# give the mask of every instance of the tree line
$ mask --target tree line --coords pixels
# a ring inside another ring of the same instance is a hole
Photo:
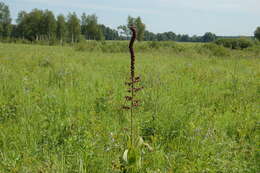
[[[66,17],[62,14],[55,16],[53,12],[49,10],[44,10],[34,9],[30,12],[20,11],[16,19],[16,24],[12,24],[12,21],[9,8],[6,4],[0,2],[0,40],[9,39],[19,39],[33,41],[58,41],[62,44],[66,42],[74,43],[84,39],[89,40],[126,40],[130,39],[131,32],[128,28],[132,25],[136,26],[138,31],[137,39],[140,41],[169,41],[192,42],[210,42],[215,40],[218,38],[214,33],[208,32],[201,36],[194,36],[176,34],[173,32],[155,33],[147,31],[145,25],[140,17],[135,18],[130,16],[128,16],[126,24],[118,26],[116,30],[98,23],[98,17],[94,14],[88,15],[84,12],[79,18],[75,12],[69,13]],[[255,34],[256,38],[259,34],[256,30]]]
[[[66,16],[62,14],[55,16],[53,12],[49,10],[44,10],[34,9],[30,12],[20,11],[16,19],[16,24],[12,24],[12,21],[10,13],[9,7],[2,2],[0,2],[0,39],[25,39],[31,41],[50,41],[57,40],[61,43],[68,42],[75,43],[73,42],[78,42],[82,39],[93,40],[118,40],[122,39],[117,30],[108,27],[104,25],[98,23],[98,17],[94,14],[90,15],[82,14],[80,18],[74,13],[76,12],[70,13]]]
[[[74,13],[69,13],[66,17],[62,14],[55,17],[52,11],[46,10],[45,11],[37,9],[35,9],[28,13],[24,11],[19,12],[16,22],[18,24],[12,25],[12,31],[10,37],[26,39],[32,41],[38,41],[45,40],[49,41],[54,40],[59,40],[60,43],[67,42],[72,42],[70,43],[78,42],[82,39],[93,40],[116,40],[120,38],[116,30],[110,28],[103,25],[98,24],[98,19],[96,15],[87,15],[83,13],[80,20],[74,11]]]

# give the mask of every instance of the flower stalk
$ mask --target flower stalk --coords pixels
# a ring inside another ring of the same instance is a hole
[[[132,32],[132,36],[129,44],[129,48],[131,60],[130,67],[130,82],[128,82],[124,83],[128,86],[129,86],[128,93],[130,93],[130,96],[125,96],[126,101],[131,103],[130,104],[129,106],[123,106],[123,109],[130,110],[130,129],[131,133],[130,135],[131,145],[133,144],[133,140],[134,136],[133,131],[133,126],[134,111],[134,107],[138,107],[140,102],[140,100],[135,100],[135,93],[143,89],[143,87],[137,88],[136,89],[135,84],[139,83],[141,80],[142,79],[138,76],[137,78],[135,75],[135,54],[133,46],[136,39],[137,31],[136,32],[136,27],[132,26],[131,25],[130,29]]]

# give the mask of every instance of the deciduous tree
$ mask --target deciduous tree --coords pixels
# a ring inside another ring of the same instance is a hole
[[[50,39],[55,37],[56,33],[57,24],[56,21],[55,17],[52,11],[46,10],[45,12],[44,10],[43,18],[41,23],[43,26],[43,32],[42,34],[47,36],[48,40],[50,40]]]
[[[10,36],[11,32],[11,22],[12,20],[10,16],[10,12],[9,7],[2,2],[0,2],[0,37],[1,37],[5,38]]]
[[[260,27],[257,27],[254,33],[255,38],[257,38],[260,42]]]
[[[62,14],[60,15],[58,15],[57,20],[57,25],[56,36],[58,40],[59,38],[60,43],[63,44],[63,40],[64,41],[66,37],[67,29],[65,18]]]
[[[16,20],[17,26],[18,37],[23,38],[21,39],[25,39],[26,33],[26,18],[28,14],[24,11],[20,11],[18,14],[18,16]]]
[[[136,27],[138,32],[137,33],[137,40],[139,41],[143,41],[144,39],[145,25],[142,21],[140,17],[137,17],[134,22],[135,22]]]
[[[42,25],[44,13],[43,11],[38,9],[34,9],[27,15],[26,15],[24,23],[25,25],[25,32],[26,38],[32,41],[34,40],[38,41],[44,33],[44,27]]]
[[[71,43],[78,42],[80,38],[81,29],[80,25],[80,21],[77,16],[75,12],[71,14],[70,12],[68,16],[68,21],[67,23],[69,36],[71,39]]]
[[[104,38],[103,33],[102,33],[100,25],[98,23],[98,17],[94,14],[90,15],[88,15],[85,20],[87,20],[83,23],[86,23],[87,39],[94,40],[103,40]]]
[[[145,24],[142,22],[141,17],[133,18],[135,17],[128,16],[127,21],[127,25],[120,25],[118,28],[118,29],[122,35],[126,37],[126,39],[129,39],[131,34],[131,32],[129,28],[132,26],[135,26],[137,29],[137,39],[138,41],[142,41],[144,40],[145,30]]]
[[[216,40],[216,35],[210,32],[206,32],[202,37],[202,41],[205,42],[211,42]]]
[[[87,38],[87,27],[88,21],[86,13],[83,13],[81,17],[81,34],[84,35],[85,38]]]

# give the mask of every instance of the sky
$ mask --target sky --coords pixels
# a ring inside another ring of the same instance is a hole
[[[79,18],[84,11],[87,14],[95,14],[98,16],[99,22],[115,29],[120,25],[126,24],[127,16],[129,15],[133,17],[140,16],[146,25],[147,30],[157,33],[169,31],[172,31],[178,34],[202,35],[206,32],[212,32],[220,36],[248,36],[252,35],[257,26],[260,26],[260,0],[126,0],[47,0],[0,0],[9,6],[13,20],[17,17],[18,12],[22,10],[29,11],[35,8],[42,9],[48,9],[52,11],[57,15],[61,13],[66,15],[70,12],[77,12]]]

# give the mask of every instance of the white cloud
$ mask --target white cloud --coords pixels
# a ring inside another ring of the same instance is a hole
[[[61,13],[66,15],[66,13],[75,11],[79,14],[83,12],[90,13],[96,13],[100,18],[101,23],[114,27],[123,24],[128,14],[134,16],[141,16],[147,25],[149,30],[156,32],[163,32],[168,30],[172,30],[178,33],[186,33],[199,35],[207,31],[215,32],[220,35],[251,35],[253,30],[260,24],[255,19],[260,17],[260,0],[134,0],[130,1],[114,0],[1,0],[10,5],[13,16],[14,19],[20,10],[25,10],[29,11],[33,8],[48,9],[54,11],[56,14]]]
[[[129,7],[122,7],[110,5],[101,5],[97,3],[83,2],[79,0],[69,1],[71,0],[21,0],[25,2],[25,3],[29,3],[40,4],[38,3],[50,5],[58,7],[71,8],[88,9],[101,10],[127,12],[132,13],[151,14],[157,13],[160,12],[152,9],[128,8]]]
[[[20,0],[17,2],[21,3],[36,4],[41,4],[54,6],[58,7],[71,8],[90,9],[99,10],[116,11],[132,13],[146,14],[163,13],[164,10],[171,10],[178,9],[191,10],[195,10],[207,12],[216,12],[220,13],[223,12],[236,13],[240,13],[255,14],[260,15],[260,9],[259,11],[260,4],[260,0],[142,0],[141,3],[147,3],[147,5],[142,8],[138,6],[136,8],[123,6],[121,1],[121,5],[115,0],[110,0],[112,1],[107,0],[106,4],[110,5],[102,5],[100,1],[76,0],[70,1],[72,0]],[[127,2],[133,5],[138,3],[138,0],[134,0],[133,2]]]
[[[260,5],[260,1],[258,0],[184,0],[153,0],[156,1],[163,6],[167,6],[171,5],[172,6],[176,6],[184,8],[187,8],[191,10],[195,10],[212,11],[218,11],[220,12],[224,11],[228,12],[247,13],[251,13],[260,14],[260,10],[259,9]]]

